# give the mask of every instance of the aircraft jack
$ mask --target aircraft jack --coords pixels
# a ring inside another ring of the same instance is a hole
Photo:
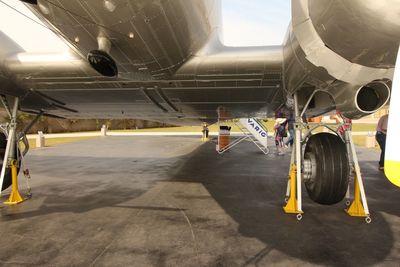
[[[297,214],[297,219],[301,221],[303,212],[302,209],[302,191],[301,184],[302,180],[307,180],[312,178],[313,164],[309,158],[307,158],[307,163],[304,158],[302,146],[304,142],[314,129],[321,126],[325,127],[332,131],[337,133],[333,128],[326,124],[318,124],[310,128],[303,123],[302,119],[315,93],[315,91],[309,98],[302,110],[300,113],[297,94],[296,92],[293,96],[294,104],[294,113],[296,122],[295,127],[295,135],[294,142],[295,146],[292,152],[289,174],[289,180],[288,180],[285,200],[287,204],[283,209],[285,213]],[[367,200],[355,147],[351,134],[350,127],[346,126],[347,122],[341,124],[344,130],[344,137],[341,137],[345,143],[349,166],[354,166],[353,170],[355,174],[354,181],[354,186],[355,190],[353,202],[347,201],[346,203],[349,207],[346,211],[350,216],[365,217],[365,222],[370,223],[371,221]],[[350,191],[348,186],[347,189],[346,199],[350,199]],[[303,138],[302,130],[303,128],[308,130]]]
[[[19,204],[20,203],[24,201],[24,200],[21,196],[18,189],[17,172],[16,160],[11,160],[10,164],[12,175],[12,190],[10,195],[8,201],[4,202],[4,204],[11,205]]]
[[[366,223],[371,223],[372,220],[369,213],[369,210],[363,183],[359,164],[353,140],[352,139],[351,133],[348,129],[345,132],[345,139],[347,147],[349,158],[352,158],[354,165],[354,175],[355,173],[354,182],[354,200],[345,211],[349,216],[356,217],[365,217]]]
[[[19,192],[18,187],[18,167],[24,166],[24,156],[29,149],[29,144],[27,139],[26,134],[32,126],[36,123],[38,119],[42,116],[43,112],[39,112],[35,118],[17,135],[16,133],[17,127],[17,123],[16,121],[19,104],[19,97],[14,98],[14,104],[11,112],[6,97],[2,96],[1,95],[0,100],[1,101],[10,118],[10,123],[6,125],[4,129],[8,129],[7,142],[6,148],[3,157],[3,163],[1,168],[0,179],[0,188],[2,188],[5,176],[7,172],[7,168],[11,168],[11,183],[12,189],[8,201],[4,202],[4,204],[12,205],[20,203],[24,201]],[[19,144],[20,140],[24,143],[25,147],[25,151],[20,151]],[[27,178],[30,178],[29,171],[25,170],[24,169],[24,173]],[[31,197],[30,191],[30,187],[27,179],[28,196]],[[3,192],[0,189],[0,198]],[[4,127],[2,126],[2,130]]]
[[[302,164],[301,153],[301,128],[296,124],[294,143],[295,141],[295,146],[292,151],[291,160],[289,174],[289,180],[287,184],[287,187],[285,200],[287,203],[283,209],[285,213],[297,214],[296,218],[300,221],[302,218],[303,211],[302,210],[302,202],[301,179],[301,168]],[[294,107],[296,122],[297,124],[300,120],[300,116],[298,104],[297,93],[294,96]]]
[[[366,212],[362,203],[362,196],[358,180],[357,174],[354,175],[356,175],[354,185],[354,199],[348,209],[345,209],[345,211],[349,216],[356,217],[365,217],[366,222],[369,223],[372,221],[369,214]]]
[[[367,215],[361,202],[361,198],[360,189],[356,178],[355,182],[354,199],[352,203],[348,209],[346,211],[350,216],[367,217]]]
[[[297,169],[295,164],[292,164],[291,170],[290,173],[290,195],[286,197],[288,197],[286,206],[283,207],[284,212],[287,213],[293,214],[297,214],[297,219],[300,220],[302,219],[302,213],[304,212],[298,209],[298,204],[296,196],[296,177]]]

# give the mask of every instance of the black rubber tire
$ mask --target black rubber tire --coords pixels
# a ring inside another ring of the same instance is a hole
[[[0,133],[0,172],[3,164],[3,162],[4,156],[7,144],[7,140],[5,134],[1,132]],[[2,191],[6,189],[11,186],[12,182],[11,168],[7,168],[5,172],[5,174],[2,187],[1,190]],[[19,173],[19,169],[18,167],[18,171]],[[20,165],[19,163],[18,166]]]
[[[349,176],[350,168],[345,144],[339,136],[328,133],[319,133],[311,136],[308,141],[305,148],[305,159],[312,157],[314,157],[315,165],[315,174],[313,179],[307,180],[305,182],[305,186],[310,197],[314,202],[325,205],[332,205],[342,201],[346,194],[349,182]]]

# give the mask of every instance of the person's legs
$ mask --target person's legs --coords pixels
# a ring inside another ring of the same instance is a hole
[[[384,167],[385,151],[386,135],[382,134],[377,134],[376,137],[376,139],[381,149],[381,152],[379,164],[380,167]]]
[[[279,155],[281,153],[282,147],[282,140],[280,136],[276,136],[275,138],[276,152]]]
[[[295,131],[296,130],[292,129],[291,128],[290,133],[292,137],[291,141],[290,142],[290,146],[292,147],[294,143]]]
[[[294,138],[294,134],[295,134],[293,129],[289,129],[289,135],[290,135],[288,139],[286,140],[285,144],[287,147],[290,143],[290,146],[293,146]]]
[[[291,141],[293,139],[291,133],[290,135],[284,143],[285,146],[289,146],[288,145]]]

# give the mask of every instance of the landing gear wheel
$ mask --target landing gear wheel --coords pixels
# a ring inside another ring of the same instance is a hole
[[[345,204],[348,208],[350,206],[351,202],[350,200],[346,200]]]
[[[372,222],[371,216],[370,218],[369,216],[365,218],[366,223],[369,224]]]
[[[7,139],[5,134],[1,132],[0,133],[0,172],[2,167],[7,144]],[[12,179],[11,170],[10,168],[6,168],[3,183],[1,190],[2,191],[8,188],[12,183]],[[19,167],[18,167],[17,172],[19,172]],[[18,161],[18,165],[16,166],[19,166],[20,165]]]
[[[301,215],[300,213],[296,215],[296,217],[298,221],[302,220],[302,213]]]
[[[336,135],[328,133],[319,133],[311,136],[308,141],[305,148],[304,163],[304,174],[305,186],[310,197],[313,201],[320,204],[329,205],[335,204],[343,200],[348,189],[350,168],[345,143]]]

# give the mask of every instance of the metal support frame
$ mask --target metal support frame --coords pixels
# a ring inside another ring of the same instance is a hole
[[[5,175],[7,168],[11,168],[11,174],[12,184],[11,191],[10,195],[8,199],[4,204],[12,205],[20,203],[26,200],[20,195],[18,187],[18,168],[25,166],[24,161],[24,156],[30,147],[26,138],[26,134],[29,130],[38,120],[42,115],[43,111],[39,112],[33,120],[18,134],[16,132],[17,124],[16,120],[19,106],[19,98],[15,97],[12,112],[10,112],[10,122],[3,129],[6,133],[8,129],[7,143],[3,161],[0,177],[0,198],[2,193],[1,190],[4,180]],[[29,181],[28,180],[30,177],[28,168],[23,170],[26,179],[27,186],[28,192],[28,198],[31,197]],[[20,149],[19,142],[22,140],[25,145],[25,151],[19,154]],[[5,97],[1,97],[3,104],[7,110],[8,104],[6,101]],[[18,166],[20,162],[22,165]]]
[[[18,189],[18,185],[17,176],[18,176],[17,171],[17,160],[13,159],[12,159],[10,163],[10,166],[12,174],[12,190],[10,195],[8,201],[4,202],[4,204],[12,205],[20,203],[24,201],[24,200],[21,196]]]
[[[345,132],[346,147],[349,148],[348,154],[350,154],[353,161],[354,167],[355,178],[354,179],[354,199],[349,208],[345,210],[348,215],[352,216],[361,217],[365,217],[366,222],[369,223],[372,221],[370,215],[366,196],[364,187],[361,173],[357,155],[354,143],[351,134],[350,130],[346,129]],[[348,196],[350,199],[350,190],[348,190]]]
[[[266,155],[268,155],[270,150],[269,149],[268,147],[265,147],[261,144],[258,141],[251,132],[249,132],[245,126],[240,123],[242,122],[235,122],[235,124],[245,136],[244,140],[245,139],[248,139],[253,143]],[[267,138],[268,140],[268,132],[267,128],[264,128],[265,131],[267,135],[266,139]],[[262,126],[259,122],[260,126]],[[255,118],[254,120],[256,120]]]
[[[238,144],[247,139],[254,143],[265,155],[268,155],[269,153],[269,149],[264,147],[260,146],[254,138],[251,133],[245,131],[245,129],[240,123],[234,122],[234,123],[240,130],[244,135],[234,141],[230,143],[222,149],[218,151],[217,150],[218,154],[222,154],[227,151],[231,149]]]
[[[30,148],[28,140],[26,136],[27,133],[40,118],[44,113],[43,111],[38,112],[35,117],[31,120],[29,124],[27,124],[24,128],[18,135],[16,139],[16,143],[17,142],[21,141],[24,145],[24,150],[22,151],[20,150],[22,155],[25,156],[29,150]],[[19,150],[19,145],[18,148]]]
[[[222,149],[217,151],[219,153],[217,154],[222,154],[227,151],[231,149],[235,146],[240,143],[246,139],[248,139],[248,136],[244,136],[242,137],[241,137],[237,139],[233,142],[226,146]]]
[[[285,201],[287,203],[289,199],[290,195],[290,188],[291,188],[290,184],[291,180],[290,182],[293,166],[293,165],[295,161],[295,149],[292,149],[291,156],[290,166],[288,175],[288,179],[286,192]]]
[[[6,169],[6,168],[10,166],[11,162],[11,160],[16,159],[16,156],[17,152],[15,151],[16,133],[16,120],[19,103],[19,99],[17,96],[14,100],[14,103],[10,119],[11,119],[11,123],[9,125],[9,129],[7,143],[3,161],[3,163],[0,176],[0,198],[2,193],[1,189],[3,185]]]
[[[354,172],[354,167],[352,157],[350,141],[348,137],[347,136],[346,132],[349,131],[348,128],[343,125],[343,126],[345,130],[345,142],[347,154],[348,156],[349,166],[351,169],[350,173],[349,174],[349,183],[345,197],[346,201],[345,203],[347,207],[349,207],[351,203],[350,197],[351,199],[350,186],[350,182]],[[350,138],[351,136],[351,131],[349,134]]]
[[[303,156],[302,145],[305,143],[312,131],[321,126],[325,127],[335,133],[345,141],[350,165],[355,175],[354,182],[354,199],[352,203],[350,201],[350,184],[346,193],[346,205],[350,207],[345,211],[351,216],[365,217],[366,222],[370,224],[371,220],[368,205],[357,155],[354,143],[351,134],[350,127],[346,127],[346,123],[336,123],[334,124],[320,123],[310,128],[305,126],[302,120],[302,118],[315,94],[319,90],[315,90],[309,97],[301,112],[300,113],[297,93],[294,94],[294,108],[296,124],[295,135],[295,148],[292,152],[289,174],[289,179],[287,185],[285,199],[286,205],[283,210],[287,213],[297,213],[297,219],[301,221],[303,211],[302,210],[302,194],[301,187],[303,160]],[[343,137],[335,130],[333,126],[342,126],[346,135]],[[303,138],[302,134],[302,128],[307,128]]]
[[[295,160],[297,168],[296,176],[297,198],[297,209],[299,213],[302,213],[302,201],[301,180],[302,156],[302,148],[301,143],[302,131],[301,127],[302,119],[301,115],[299,113],[299,108],[298,97],[297,92],[294,96],[294,102],[296,122],[295,137],[295,146],[296,144],[295,150],[296,156]]]
[[[7,99],[5,95],[0,95],[0,100],[2,103],[5,110],[11,119],[12,113],[11,115],[10,107],[9,107]]]
[[[287,203],[283,209],[287,213],[293,213],[297,214],[297,219],[300,220],[302,219],[302,190],[301,190],[302,172],[302,118],[299,110],[299,106],[297,92],[294,95],[294,102],[295,122],[296,120],[295,129],[295,145],[294,152],[292,151],[292,161],[290,173],[290,178],[288,183],[286,195]]]
[[[18,135],[18,138],[16,139],[20,140],[23,136],[27,134],[28,132],[33,126],[40,118],[43,114],[45,112],[41,111],[40,112],[36,114],[36,115],[24,128]]]

